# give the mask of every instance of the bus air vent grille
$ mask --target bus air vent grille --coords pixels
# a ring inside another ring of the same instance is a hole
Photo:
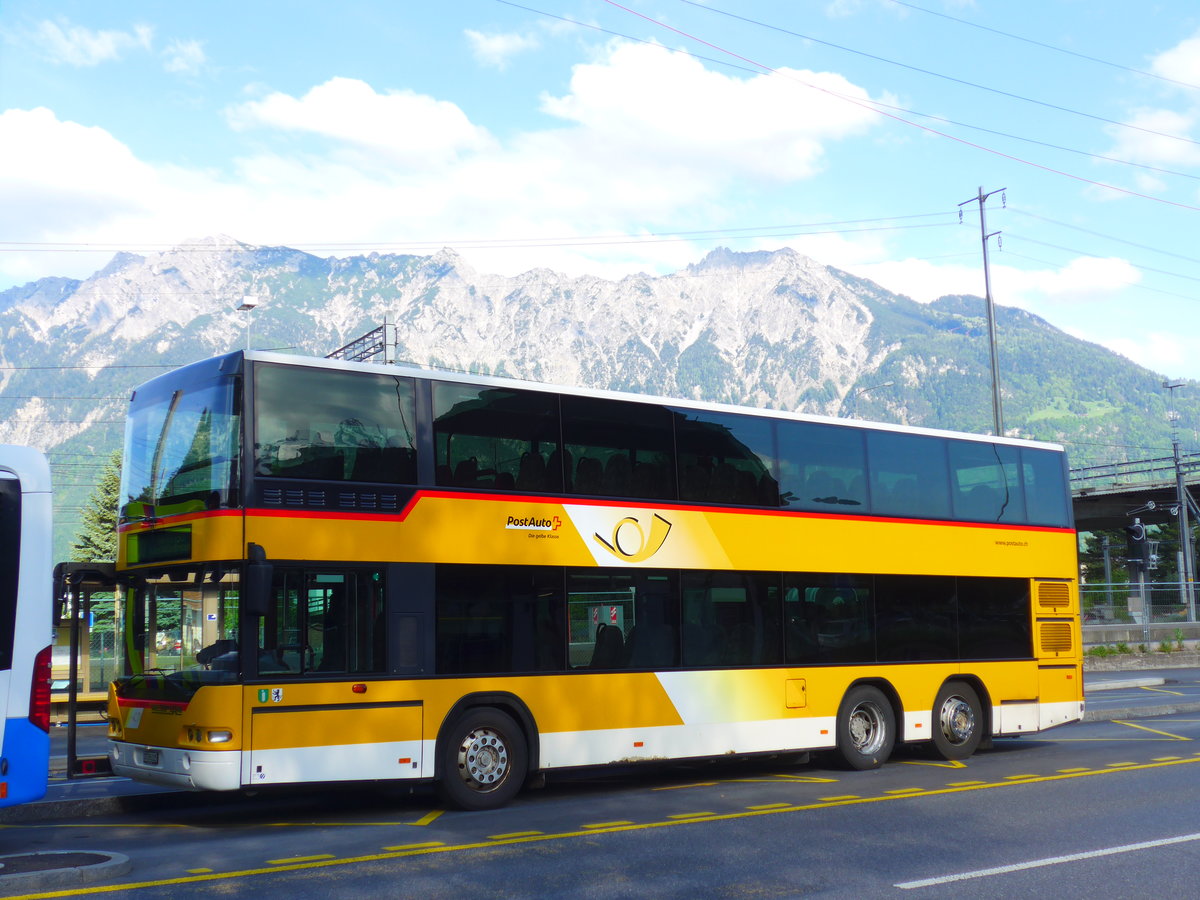
[[[1068,584],[1063,583],[1045,583],[1038,586],[1038,599],[1039,605],[1042,609],[1057,610],[1065,609],[1069,606],[1070,600]]]
[[[1042,653],[1061,653],[1070,652],[1073,648],[1072,631],[1070,623],[1064,622],[1049,622],[1040,624],[1039,635]]]
[[[394,512],[400,508],[399,495],[394,493],[358,492],[340,492],[338,496],[338,503],[341,508],[371,510],[379,510],[387,512]]]
[[[282,489],[276,488],[268,488],[263,491],[263,502],[270,505],[282,505],[283,501],[283,493]]]

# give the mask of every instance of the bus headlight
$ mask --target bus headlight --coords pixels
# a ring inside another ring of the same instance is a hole
[[[216,730],[207,732],[207,741],[211,743],[222,743],[232,741],[232,732],[228,730]]]

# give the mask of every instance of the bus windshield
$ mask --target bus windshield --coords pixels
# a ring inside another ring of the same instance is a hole
[[[205,571],[178,568],[160,576],[137,580],[130,586],[125,619],[126,645],[136,650],[130,657],[131,676],[118,680],[120,697],[187,701],[203,685],[237,682],[240,669],[238,635],[239,573],[215,568]]]
[[[134,393],[126,428],[122,482],[121,522],[142,521],[168,515],[226,507],[236,498],[237,467],[240,444],[239,418],[236,402],[237,379],[226,374],[200,380],[161,378]]]

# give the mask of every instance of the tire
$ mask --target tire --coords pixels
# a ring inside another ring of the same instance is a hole
[[[527,742],[523,731],[509,715],[494,708],[482,707],[466,711],[446,729],[439,747],[440,778],[438,788],[443,801],[457,808],[467,810],[483,810],[501,807],[514,799],[526,779],[528,763]]]
[[[889,758],[895,743],[895,713],[890,703],[881,691],[869,685],[861,685],[848,691],[840,706],[836,728],[836,761],[853,770],[866,770],[878,768]]]
[[[977,693],[972,687],[962,681],[949,681],[939,690],[932,712],[932,744],[937,755],[946,760],[959,760],[969,758],[979,747],[985,725],[982,709]]]

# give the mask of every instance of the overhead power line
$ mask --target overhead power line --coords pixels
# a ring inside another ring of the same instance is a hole
[[[907,119],[902,116],[884,111],[858,98],[854,98],[803,80],[786,76],[776,68],[753,60],[690,33],[664,23],[612,0],[601,0],[607,4],[661,28],[759,67],[764,71],[779,74],[820,93],[837,98],[852,105],[871,110],[879,115],[920,130],[1022,165],[1084,184],[1174,207],[1200,212],[1200,206],[1155,196],[1071,173],[983,145]]]
[[[1188,173],[1069,147],[1029,137],[993,129],[882,102],[878,100],[857,98],[862,102],[884,109],[928,119],[966,129],[1078,155],[1104,162],[1114,163],[1160,174],[1196,180],[1200,180],[1200,176]],[[765,67],[761,65],[745,66],[703,55],[684,48],[668,48],[655,41],[639,38],[629,34],[608,29],[507,0],[494,0],[496,2],[545,17],[554,19],[666,51],[683,53],[691,58],[760,76]],[[847,49],[851,52],[860,52],[834,45],[838,49]],[[830,92],[844,99],[852,99],[836,93]],[[745,20],[759,25],[755,20]],[[722,12],[704,6],[711,11]],[[797,36],[796,32],[785,32]],[[819,43],[825,43],[816,39],[811,39]]]
[[[766,22],[747,17],[692,0],[679,0],[679,2],[716,14],[842,51],[975,89],[1072,115],[1119,127],[1200,146],[1200,141],[1174,134],[1159,131],[1093,114],[971,81],[844,46]],[[658,22],[660,26],[681,34],[685,33]],[[612,5],[620,6],[611,0],[604,0]],[[699,40],[692,35],[685,35],[694,40]]]
[[[1156,73],[1075,51],[1020,35],[1004,31],[901,0],[889,0],[897,5],[1011,39],[1102,65],[1195,90],[1200,90],[1200,86]]]

